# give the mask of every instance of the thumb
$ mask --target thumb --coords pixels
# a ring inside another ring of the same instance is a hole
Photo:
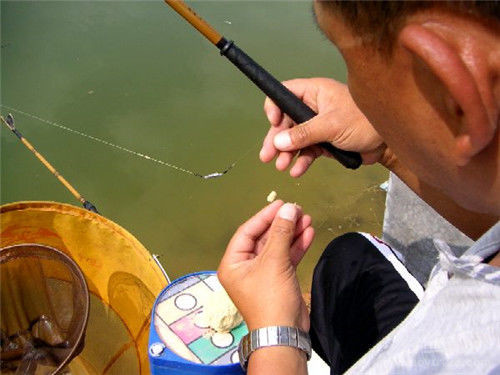
[[[281,151],[292,151],[299,150],[317,143],[329,141],[329,137],[334,129],[332,127],[331,119],[328,113],[324,113],[316,116],[308,121],[287,130],[278,133],[274,138],[273,143],[276,148]]]
[[[299,217],[300,209],[295,204],[289,203],[285,203],[279,210],[271,225],[268,234],[268,238],[263,252],[273,257],[283,259],[283,257],[289,258],[290,248],[292,244],[294,237],[296,224]]]

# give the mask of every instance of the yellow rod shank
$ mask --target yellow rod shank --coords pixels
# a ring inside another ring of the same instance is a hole
[[[221,35],[211,26],[194,12],[184,1],[180,0],[163,0],[188,22],[207,38],[211,43],[215,45],[222,39],[222,35]]]
[[[26,147],[33,153],[52,174],[69,190],[72,195],[82,203],[86,202],[81,194],[79,194],[77,190],[62,176],[59,173],[31,144],[24,136],[20,136],[19,138]],[[0,120],[8,127],[12,130],[2,115]]]

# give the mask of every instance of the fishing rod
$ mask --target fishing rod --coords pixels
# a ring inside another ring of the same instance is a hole
[[[216,31],[215,29],[199,16],[186,4],[181,0],[163,0],[203,35],[214,45],[220,50],[220,54],[224,56],[230,61],[253,82],[285,113],[298,124],[309,120],[317,115],[311,108],[304,103],[274,77],[257,63],[243,51],[237,47],[233,41],[227,39]],[[345,167],[351,169],[357,169],[362,163],[361,155],[357,152],[341,150],[327,142],[321,142],[318,145],[327,151],[341,163]]]
[[[88,210],[93,212],[98,213],[97,209],[91,202],[87,200],[55,169],[30,143],[19,131],[14,124],[14,120],[13,115],[9,113],[6,118],[6,119],[2,116],[0,116],[1,121],[7,126],[28,149],[32,152],[53,175],[66,187],[75,198],[81,202],[84,208]]]

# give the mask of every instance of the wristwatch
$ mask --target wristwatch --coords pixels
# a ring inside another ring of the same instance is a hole
[[[260,348],[272,346],[287,346],[294,347],[305,352],[308,360],[311,358],[311,343],[309,334],[295,327],[281,326],[270,326],[253,330],[243,337],[239,344],[238,351],[240,364],[244,371],[246,369],[249,357],[251,353]]]

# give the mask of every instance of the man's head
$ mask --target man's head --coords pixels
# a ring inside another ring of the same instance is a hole
[[[349,89],[355,101],[400,160],[424,181],[440,189],[461,205],[470,210],[500,215],[500,162],[499,141],[500,111],[500,4],[476,2],[367,2],[360,1],[336,2],[315,2],[315,10],[318,23],[327,36],[340,50],[347,64]]]
[[[331,12],[341,17],[343,22],[351,29],[353,33],[363,38],[367,44],[387,53],[391,51],[398,33],[405,24],[406,18],[417,12],[431,9],[445,11],[449,11],[482,19],[500,20],[500,2],[496,1],[472,0],[450,0],[428,1],[369,1],[321,0],[321,4]]]

